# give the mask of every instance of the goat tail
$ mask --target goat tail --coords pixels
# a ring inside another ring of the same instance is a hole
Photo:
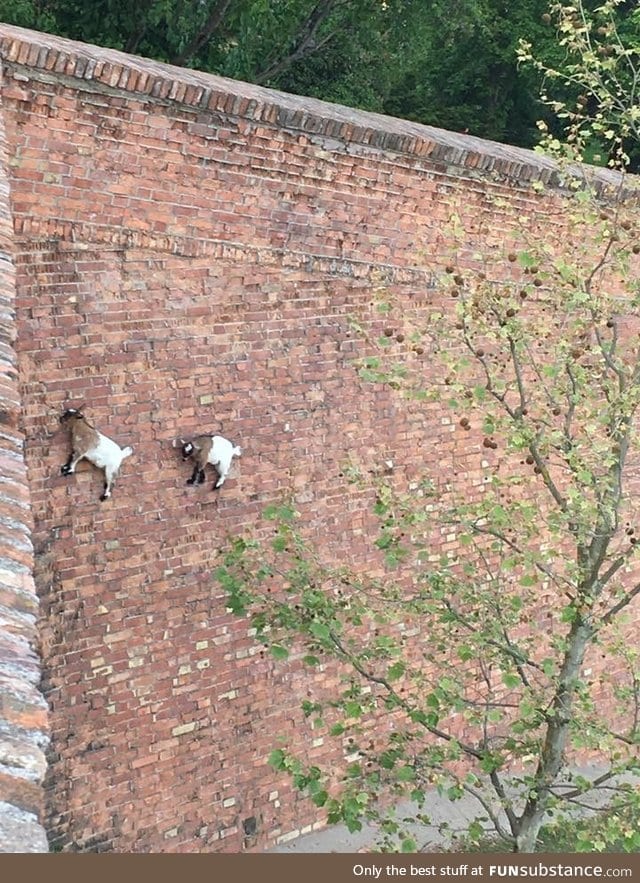
[[[242,448],[238,446],[234,446],[232,452],[233,456],[240,457],[242,454]]]
[[[133,452],[133,448],[129,446],[126,446],[122,451],[122,460],[130,456]]]

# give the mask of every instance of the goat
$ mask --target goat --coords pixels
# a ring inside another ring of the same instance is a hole
[[[63,475],[74,474],[77,463],[83,458],[87,460],[98,468],[104,470],[105,477],[104,490],[99,500],[104,501],[110,497],[113,485],[123,460],[134,452],[131,447],[121,448],[113,441],[102,434],[89,423],[80,409],[68,408],[61,414],[60,423],[70,425],[72,449],[71,453],[66,463],[60,468]]]
[[[192,476],[185,482],[190,485],[203,483],[205,479],[205,467],[208,463],[214,466],[218,474],[218,479],[212,489],[218,490],[224,483],[230,470],[233,457],[241,457],[242,449],[228,440],[218,435],[198,435],[190,441],[179,439],[183,460],[193,459],[195,464]]]

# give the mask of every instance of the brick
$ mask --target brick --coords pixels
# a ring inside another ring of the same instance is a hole
[[[300,799],[264,761],[283,732],[319,761],[338,763],[331,741],[307,733],[299,706],[309,686],[295,658],[287,668],[273,662],[225,607],[225,598],[212,579],[224,536],[250,529],[262,508],[295,487],[305,530],[331,558],[385,573],[365,539],[373,527],[368,498],[344,483],[343,463],[350,456],[369,464],[393,459],[398,480],[416,480],[415,450],[446,475],[460,458],[459,481],[480,495],[486,470],[462,443],[454,423],[432,410],[405,414],[388,390],[360,383],[350,363],[363,352],[350,320],[355,316],[373,337],[385,326],[371,305],[371,291],[383,287],[400,300],[409,320],[446,306],[436,289],[446,220],[453,209],[482,219],[491,194],[506,201],[496,229],[468,247],[500,247],[525,214],[553,227],[554,198],[535,195],[529,183],[550,174],[533,153],[433,130],[150,62],[0,25],[5,64],[0,165],[10,176],[13,216],[0,201],[0,245],[14,260],[0,260],[0,296],[17,294],[17,318],[0,319],[0,360],[17,335],[17,355],[10,351],[13,374],[0,382],[0,414],[16,415],[3,428],[25,426],[28,487],[20,433],[0,441],[0,467],[11,502],[0,501],[0,516],[12,519],[0,532],[0,603],[15,613],[4,631],[20,643],[20,671],[37,675],[34,576],[43,599],[41,634],[53,741],[45,818],[57,848],[125,852],[196,851],[198,830],[210,849],[247,849],[239,818],[269,816],[250,849],[260,850],[316,826],[323,814]],[[95,425],[135,452],[124,464],[110,501],[100,504],[101,476],[88,464],[66,479],[58,474],[69,448],[54,415],[68,401],[86,401]],[[222,491],[185,485],[191,471],[171,444],[177,437],[201,431],[226,433],[246,449]],[[36,738],[46,734],[45,706],[28,679],[2,692],[0,713]],[[10,783],[15,800],[38,802],[36,755],[27,793]],[[325,665],[317,671],[317,689],[330,689],[338,674]],[[439,538],[440,549],[457,548],[454,531]],[[29,530],[38,550],[34,565]]]
[[[185,724],[174,727],[171,731],[172,736],[178,736],[193,732],[196,728],[197,724],[195,722]]]

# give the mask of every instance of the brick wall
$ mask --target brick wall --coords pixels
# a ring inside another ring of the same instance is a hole
[[[46,704],[37,688],[40,680],[40,667],[37,655],[36,619],[38,606],[33,577],[32,521],[23,449],[24,437],[21,426],[16,352],[15,283],[5,132],[0,118],[0,852],[47,852],[46,836],[40,822],[43,805],[41,784],[44,774],[47,721]]]
[[[526,151],[284,94],[0,25],[18,295],[19,365],[34,525],[35,578],[42,601],[41,635],[52,736],[47,787],[48,827],[55,848],[147,852],[258,850],[307,827],[321,817],[264,763],[279,734],[301,733],[299,703],[308,686],[301,670],[274,666],[254,644],[245,624],[228,614],[211,573],[227,533],[256,524],[262,507],[292,489],[307,531],[327,556],[377,568],[366,536],[371,500],[345,483],[344,462],[394,460],[399,482],[410,480],[429,456],[472,490],[483,483],[479,441],[464,440],[433,406],[399,407],[386,389],[360,383],[350,363],[364,348],[351,326],[353,318],[376,335],[383,329],[372,296],[380,286],[390,290],[421,323],[441,305],[432,278],[447,260],[446,222],[453,208],[477,222],[474,246],[502,248],[521,213],[551,225],[552,201],[535,194],[529,183],[553,178],[552,166]],[[56,419],[63,404],[84,401],[95,424],[135,453],[125,462],[112,500],[100,505],[101,477],[86,464],[70,479],[59,475],[69,444]],[[171,441],[196,430],[221,430],[245,449],[222,493],[184,486],[191,468],[181,463]],[[398,342],[399,357],[429,360]],[[327,759],[328,746],[316,743],[306,751]],[[489,197],[505,199],[500,215]]]

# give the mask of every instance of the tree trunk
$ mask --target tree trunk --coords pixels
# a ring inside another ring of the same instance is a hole
[[[202,27],[183,49],[182,51],[171,59],[172,64],[180,66],[185,64],[189,59],[193,55],[199,51],[211,37],[216,30],[221,24],[225,16],[231,0],[218,0],[214,4],[206,21]]]
[[[535,852],[538,835],[547,808],[550,790],[562,767],[572,716],[572,707],[580,671],[588,644],[593,636],[593,628],[578,614],[571,626],[567,639],[567,645],[557,687],[549,716],[546,735],[535,777],[535,781],[516,830],[516,852],[522,853]]]

